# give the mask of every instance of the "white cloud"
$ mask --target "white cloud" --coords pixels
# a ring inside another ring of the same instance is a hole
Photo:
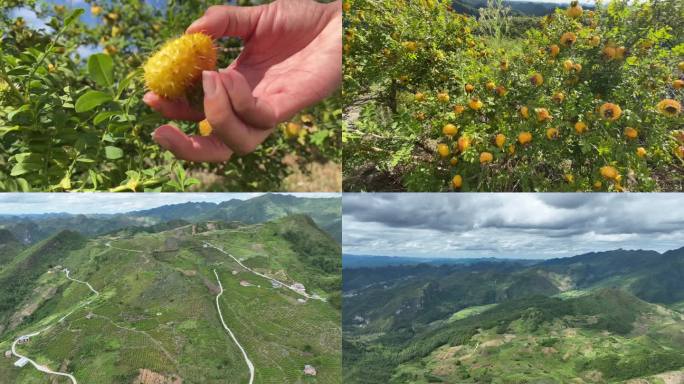
[[[619,194],[441,194],[343,194],[343,245],[344,253],[428,257],[487,257],[542,258],[571,256],[592,251],[608,250],[617,248],[667,250],[684,246],[684,194]]]
[[[39,18],[35,12],[29,8],[25,7],[11,9],[9,13],[11,18],[23,18],[27,26],[32,29],[37,30],[43,29],[49,32],[54,30],[46,24],[46,20]]]

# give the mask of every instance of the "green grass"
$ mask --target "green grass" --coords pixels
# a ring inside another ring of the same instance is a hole
[[[140,233],[124,238],[103,238],[89,241],[85,246],[62,255],[64,265],[72,269],[72,277],[90,282],[102,295],[90,305],[78,310],[62,324],[57,325],[20,349],[55,370],[68,361],[67,370],[73,372],[80,382],[95,384],[132,382],[139,369],[149,369],[167,376],[174,374],[182,377],[184,383],[209,383],[246,382],[248,371],[241,354],[221,325],[214,304],[216,282],[212,269],[216,267],[225,290],[221,302],[224,318],[245,348],[257,368],[255,383],[341,383],[341,346],[340,311],[328,303],[313,300],[303,304],[297,302],[298,295],[286,289],[273,289],[267,280],[242,270],[232,259],[213,249],[202,247],[202,240],[208,240],[247,262],[253,259],[259,260],[258,270],[288,282],[300,281],[329,297],[336,292],[323,289],[326,281],[337,277],[318,270],[306,263],[281,234],[291,224],[284,220],[276,223],[209,232],[195,236],[186,232]],[[91,297],[92,293],[83,285],[68,281],[62,274],[45,274],[36,281],[39,286],[57,288],[56,294],[38,308],[31,323],[23,324],[15,331],[3,334],[0,348],[7,348],[17,334],[36,329],[43,320],[57,318]],[[28,367],[20,370],[11,367],[12,359],[0,362],[0,377],[20,383],[46,383],[47,377]],[[304,364],[314,365],[318,371],[317,378],[303,378]],[[175,239],[179,249],[160,252],[169,238]],[[240,280],[250,281],[254,287],[240,287]],[[120,250],[113,247],[138,250],[143,253]],[[87,320],[88,313],[96,316]]]
[[[459,311],[455,313],[450,317],[448,321],[451,322],[461,320],[471,316],[479,314],[483,312],[496,306],[498,304],[487,304],[489,305],[472,306]]]

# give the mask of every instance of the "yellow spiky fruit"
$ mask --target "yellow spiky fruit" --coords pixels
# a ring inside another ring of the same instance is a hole
[[[216,50],[210,36],[202,33],[185,34],[179,38],[169,41],[144,64],[144,75],[146,87],[153,92],[165,98],[174,99],[181,97],[200,79],[203,70],[215,70],[217,58]]]
[[[208,136],[212,134],[213,129],[207,119],[203,120],[199,123],[199,134],[202,136]]]

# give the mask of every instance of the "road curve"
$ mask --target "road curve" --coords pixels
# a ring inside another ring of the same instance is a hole
[[[327,301],[323,298],[310,295],[305,292],[302,292],[293,288],[289,285],[285,283],[268,276],[255,271],[246,266],[231,254],[224,251],[223,249],[213,245],[205,241],[204,244],[217,250],[229,256],[238,264],[243,268],[248,271],[254,274],[269,280],[277,283],[282,286],[283,286],[296,293],[309,299],[319,300],[324,302]]]
[[[72,374],[54,371],[45,366],[42,366],[26,356],[19,354],[16,350],[16,346],[20,339],[24,337],[30,338],[38,335],[50,329],[55,324],[53,323],[41,330],[33,333],[21,336],[14,341],[11,348],[12,354],[20,359],[25,358],[30,363],[39,371],[49,374],[67,377],[71,380],[73,384],[78,384],[76,379]],[[78,309],[90,303],[99,296],[99,292],[92,287],[88,282],[81,281],[70,277],[70,272],[67,268],[65,272],[67,279],[86,285],[95,295],[95,297],[88,301],[78,306],[58,320],[60,323]]]
[[[220,317],[221,322],[224,328],[229,334],[242,353],[250,372],[249,384],[253,384],[255,373],[255,369],[253,364],[247,355],[246,352],[233,333],[228,327],[225,322],[220,308],[219,302],[219,298],[223,293],[223,288],[221,282],[215,269],[213,271],[215,275],[220,288],[220,293],[216,297],[216,305],[218,313]]]

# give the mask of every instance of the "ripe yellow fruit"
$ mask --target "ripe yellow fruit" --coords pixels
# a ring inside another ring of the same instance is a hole
[[[458,158],[456,157],[452,157],[450,160],[450,165],[452,166],[456,166],[458,163]]]
[[[486,89],[490,91],[493,91],[495,89],[496,85],[494,82],[490,81],[489,80],[486,84]]]
[[[508,152],[510,156],[511,155],[515,154],[515,146],[514,144],[510,144],[508,148]]]
[[[207,119],[203,120],[199,123],[199,134],[202,136],[208,136],[212,133],[213,129]],[[289,123],[286,129],[286,134],[289,133]]]
[[[574,127],[577,134],[582,134],[587,131],[588,127],[587,124],[581,121],[578,121],[575,125]]]
[[[426,100],[426,96],[425,94],[421,92],[417,92],[414,97],[415,101],[422,102]]]
[[[600,181],[595,181],[593,184],[593,188],[596,190],[600,190],[602,187],[602,182]]]
[[[451,124],[447,124],[443,127],[442,132],[445,136],[452,137],[457,134],[458,129],[455,125]]]
[[[97,16],[102,13],[103,10],[102,7],[96,5],[92,5],[94,6],[91,6],[91,13],[95,16]]]
[[[575,18],[582,16],[583,12],[583,10],[581,6],[578,1],[572,1],[570,7],[566,10],[566,14],[570,17]]]
[[[680,62],[679,61],[678,66],[679,70],[684,71],[684,61]]]
[[[525,119],[529,118],[529,108],[526,106],[522,106],[519,111],[520,115]]]
[[[564,177],[567,183],[572,184],[574,183],[574,175],[570,174],[565,174]]]
[[[115,26],[113,26],[111,31],[111,35],[112,37],[116,37],[121,33],[121,29],[119,27]]]
[[[285,137],[289,139],[298,137],[301,130],[301,125],[293,122],[289,122],[285,127]]]
[[[482,101],[477,98],[474,98],[470,100],[468,105],[469,105],[470,108],[476,111],[481,109],[483,106],[483,105]]]
[[[442,158],[445,158],[449,156],[450,152],[448,145],[443,143],[439,143],[437,147],[437,150],[439,154]]]
[[[684,88],[684,80],[678,80],[680,79],[673,81],[673,87],[678,90]]]
[[[500,97],[504,97],[508,92],[508,90],[503,86],[501,85],[495,88],[495,93]]]
[[[684,158],[684,146],[679,146],[674,149],[674,154],[679,158]]]
[[[638,133],[637,130],[631,127],[626,127],[624,130],[624,134],[627,138],[631,139],[635,139],[638,137]]]
[[[555,45],[551,45],[548,50],[551,57],[555,57],[559,54],[560,50],[560,48],[559,46],[554,44]]]
[[[553,116],[550,113],[546,108],[538,108],[536,109],[535,110],[535,114],[536,112],[538,122],[542,122],[549,121],[553,120]]]
[[[474,85],[470,84],[466,84],[464,88],[466,93],[472,93],[475,89]]]
[[[498,148],[502,149],[505,143],[506,139],[505,135],[501,134],[497,134],[495,138],[495,143]]]
[[[165,98],[174,99],[183,96],[200,78],[203,70],[212,70],[216,67],[217,55],[211,37],[202,33],[193,33],[184,35],[168,42],[144,64],[144,74],[146,87],[155,93]]]
[[[466,136],[461,136],[458,140],[457,144],[458,146],[459,151],[462,153],[466,151],[470,146],[470,139]]]
[[[601,41],[600,37],[595,35],[594,35],[590,37],[588,42],[590,46],[595,47],[599,46]]]
[[[610,121],[614,121],[620,118],[622,111],[619,105],[611,103],[604,103],[599,109],[599,115],[603,118]]]
[[[491,153],[487,152],[482,152],[480,155],[480,156],[479,160],[481,164],[486,164],[492,162],[493,159],[493,155]]]
[[[542,75],[539,73],[534,73],[530,78],[530,83],[534,86],[540,86],[544,83],[544,79]]]
[[[426,119],[426,114],[424,112],[420,111],[421,112],[416,112],[414,115],[417,120],[422,121]]]
[[[500,67],[502,71],[507,71],[509,68],[509,62],[506,60],[504,60],[500,62]]]
[[[613,46],[607,46],[603,48],[602,52],[604,56],[605,57],[610,60],[615,59],[616,57],[616,48]]]
[[[458,115],[464,112],[465,108],[463,105],[455,105],[453,108],[454,113],[457,115]]]
[[[526,132],[521,132],[518,136],[518,142],[522,145],[524,145],[531,142],[532,140],[532,135],[530,132],[524,131]]]
[[[106,45],[104,49],[104,53],[111,56],[115,55],[118,51],[118,50],[119,49],[112,45]]]
[[[438,93],[437,96],[438,101],[442,102],[443,103],[448,103],[450,98],[449,97],[448,93],[444,92],[440,92],[442,93]]]
[[[349,12],[351,9],[351,3],[350,5],[349,1],[345,1],[343,4],[343,9],[345,12]]]
[[[620,176],[617,170],[617,169],[612,166],[607,165],[600,168],[600,174],[606,179],[611,180],[615,180],[615,181],[619,180]]]
[[[558,138],[558,129],[556,128],[548,128],[546,132],[546,135],[547,139],[552,140]]]
[[[643,147],[638,147],[636,150],[636,154],[641,158],[645,157],[647,153],[646,149]]]
[[[455,189],[460,189],[462,186],[462,177],[459,175],[455,175],[452,180],[452,184]]]
[[[571,46],[576,42],[577,38],[577,36],[572,32],[566,32],[564,33],[563,33],[560,39],[560,42],[562,45],[570,47]]]
[[[47,66],[49,72],[52,73],[56,71],[56,67],[52,64],[50,62]]]
[[[552,100],[557,103],[561,103],[564,101],[565,97],[564,93],[560,92],[556,92],[552,97]]]
[[[572,60],[568,59],[563,62],[563,66],[566,71],[568,71],[572,70],[574,66],[574,62]]]
[[[664,99],[658,103],[656,107],[659,112],[664,115],[672,117],[680,113],[682,108],[681,104],[677,101],[672,99]]]
[[[407,50],[411,52],[415,52],[418,48],[418,44],[416,42],[412,41],[407,41],[401,43],[403,47]]]
[[[626,54],[626,48],[623,46],[619,46],[621,47],[616,48],[615,53],[615,58],[618,59],[624,59],[624,58]]]

